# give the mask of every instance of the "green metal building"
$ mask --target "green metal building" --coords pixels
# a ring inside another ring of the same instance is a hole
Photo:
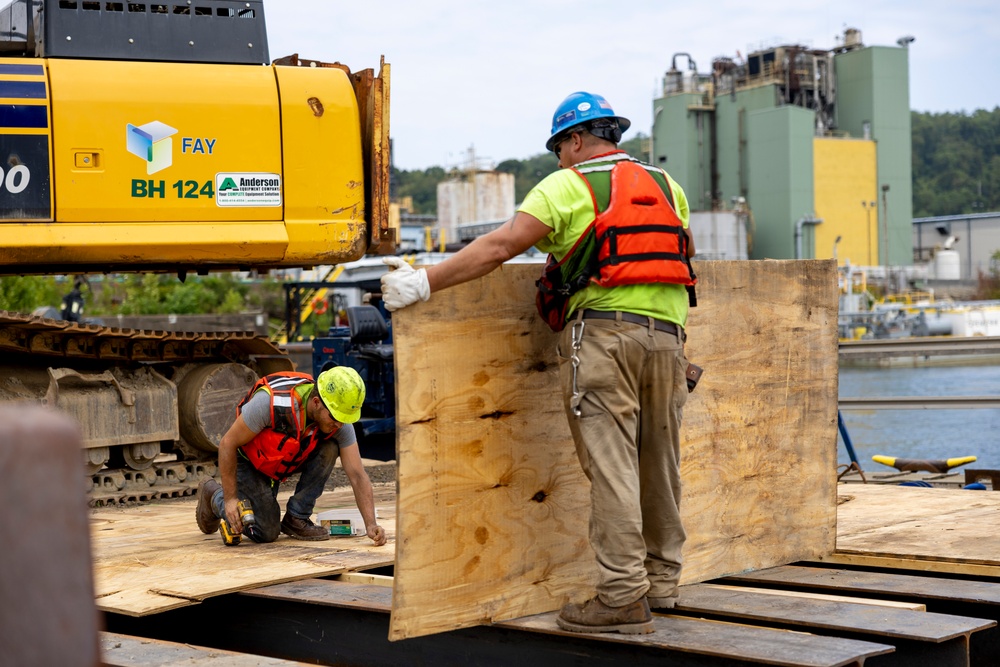
[[[799,46],[780,46],[752,53],[744,60],[715,59],[709,74],[700,73],[688,54],[676,54],[663,81],[663,95],[653,102],[652,161],[667,170],[685,189],[693,211],[726,210],[746,204],[752,213],[750,258],[835,258],[857,265],[899,265],[912,263],[912,201],[908,55],[905,39],[898,47],[863,46],[859,30],[846,31],[843,44],[832,50],[817,50]],[[678,70],[678,57],[687,59],[687,71]]]

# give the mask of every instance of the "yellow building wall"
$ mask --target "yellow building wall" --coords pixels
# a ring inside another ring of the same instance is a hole
[[[853,266],[867,266],[878,265],[878,251],[877,166],[875,142],[870,140],[835,138],[815,138],[813,150],[814,160],[814,203],[816,216],[824,221],[814,229],[816,259],[836,258],[840,266],[848,259]]]

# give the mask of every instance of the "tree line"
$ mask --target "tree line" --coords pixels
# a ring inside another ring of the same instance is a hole
[[[991,111],[979,110],[972,113],[933,113],[911,112],[912,135],[913,207],[915,217],[922,217],[1000,211],[1000,106]],[[399,197],[412,195],[415,213],[436,214],[436,189],[439,182],[458,174],[436,166],[423,170],[406,171],[393,169],[393,195]],[[499,163],[495,169],[515,175],[515,201],[521,201],[526,193],[543,178],[557,168],[557,160],[552,153],[543,153],[522,160],[509,159]],[[622,143],[621,147],[634,156],[645,160],[649,137],[640,133],[635,137]]]
[[[1000,211],[1000,107],[995,107],[992,111],[978,110],[970,114],[958,113],[912,113],[913,175],[913,205],[915,218]]]
[[[438,166],[422,170],[406,171],[393,168],[391,178],[391,193],[394,198],[401,198],[409,196],[413,198],[413,213],[424,214],[437,214],[437,184],[447,179],[459,176],[461,170],[455,169],[448,171]],[[546,152],[522,160],[508,159],[497,164],[496,171],[513,174],[515,178],[515,201],[520,202],[531,189],[546,176],[558,169],[558,161],[553,153]],[[620,148],[640,159],[647,160],[649,137],[639,132],[635,137],[621,143]]]

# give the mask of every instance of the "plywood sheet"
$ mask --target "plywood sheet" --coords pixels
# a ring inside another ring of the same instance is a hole
[[[1000,493],[952,489],[852,484],[838,487],[842,502],[838,509],[837,554],[853,554],[880,557],[933,560],[963,565],[1000,566]]]
[[[691,583],[730,573],[759,569],[831,552],[835,544],[836,517],[837,377],[837,278],[832,260],[711,262],[698,263],[699,305],[690,312],[687,357],[707,370],[685,407],[682,429],[683,518],[688,537],[684,554],[685,572],[682,583]]]
[[[539,266],[508,265],[481,279],[435,294],[431,300],[394,314],[398,456],[398,540],[390,639],[400,639],[554,610],[566,601],[592,595],[595,572],[587,535],[590,489],[577,461],[562,407],[555,350],[556,338],[534,313],[534,284]],[[829,261],[698,262],[699,304],[690,317],[688,356],[707,371],[685,408],[683,432],[684,517],[689,536],[685,551],[685,584],[829,553],[834,546],[837,371],[835,264]]]
[[[394,488],[376,488],[376,506],[389,539],[386,545],[377,548],[367,537],[345,537],[317,542],[295,540],[283,535],[272,544],[255,544],[247,540],[237,547],[225,547],[218,534],[203,535],[193,521],[197,501],[193,499],[150,504],[124,510],[108,509],[91,514],[91,528],[96,602],[99,610],[135,616],[143,616],[193,604],[211,596],[306,578],[330,575],[354,569],[370,568],[392,563],[395,533]],[[322,494],[317,504],[317,511],[354,506],[353,492],[348,488]],[[279,494],[279,502],[283,508],[290,493]]]

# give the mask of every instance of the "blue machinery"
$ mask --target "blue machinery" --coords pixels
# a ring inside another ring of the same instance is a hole
[[[365,305],[346,308],[348,326],[332,326],[326,336],[314,338],[312,342],[312,372],[315,377],[328,368],[336,366],[348,366],[358,371],[365,383],[367,391],[360,421],[355,425],[363,457],[384,460],[395,460],[395,397],[392,334],[389,316],[378,303],[380,307]]]

